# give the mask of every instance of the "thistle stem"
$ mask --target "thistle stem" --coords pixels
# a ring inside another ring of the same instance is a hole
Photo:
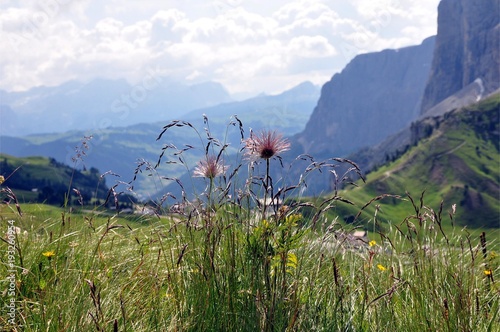
[[[269,188],[269,183],[270,177],[269,172],[270,174],[270,159],[266,159],[266,170],[265,187],[263,212],[263,216],[264,218],[266,214],[267,204],[267,200]]]

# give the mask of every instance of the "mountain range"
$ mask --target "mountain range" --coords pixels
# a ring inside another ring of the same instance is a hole
[[[166,77],[157,76],[152,72],[148,79],[144,79],[140,84],[132,85],[123,79],[119,80],[96,79],[86,83],[71,81],[55,87],[38,87],[22,92],[7,92],[0,89],[0,128],[2,135],[17,136],[45,133],[57,133],[74,130],[99,130],[114,126],[122,127],[144,122],[148,123],[181,117],[186,113],[194,109],[206,107],[232,101],[231,97],[221,84],[213,82],[207,82],[194,85],[188,85],[174,81]]]
[[[182,148],[186,143],[195,145],[199,140],[196,132],[187,129],[177,132],[169,132],[168,142],[155,140],[165,124],[175,119],[166,117],[164,121],[131,125],[126,127],[112,126],[90,130],[73,130],[48,134],[33,134],[19,137],[2,135],[0,139],[0,152],[14,156],[23,157],[37,155],[50,157],[71,166],[84,167],[94,167],[103,172],[111,171],[120,176],[122,181],[130,181],[133,177],[137,167],[147,161],[154,165],[165,143]],[[301,131],[304,127],[319,96],[319,88],[308,81],[278,95],[262,95],[242,101],[234,101],[191,111],[181,117],[201,131],[205,125],[203,114],[209,120],[211,135],[227,142],[236,148],[241,140],[239,130],[230,130],[236,120],[233,116],[237,115],[239,120],[243,122],[247,131],[251,128],[255,130],[272,128],[291,135]],[[145,196],[153,195],[159,189],[152,177],[146,176],[136,183],[135,190]],[[205,147],[198,144],[188,158],[192,166],[203,153]],[[73,160],[84,140],[88,149],[80,160]],[[172,166],[169,170],[170,176],[181,176],[186,169]],[[93,137],[86,141],[85,137]]]

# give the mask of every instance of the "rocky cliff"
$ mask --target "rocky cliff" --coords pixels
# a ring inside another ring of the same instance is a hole
[[[341,73],[334,75],[330,81],[323,86],[320,98],[304,131],[295,137],[302,147],[304,152],[315,155],[320,154],[329,154],[335,156],[345,155],[365,146],[375,145],[388,136],[397,132],[409,124],[420,114],[420,102],[427,80],[432,60],[432,55],[434,47],[434,36],[423,41],[421,45],[394,50],[385,50],[380,52],[358,55],[351,61]]]
[[[436,40],[431,72],[421,105],[421,111],[424,115],[430,108],[474,82],[480,82],[482,86],[477,99],[490,94],[500,88],[500,0],[441,0],[438,9],[438,32]]]

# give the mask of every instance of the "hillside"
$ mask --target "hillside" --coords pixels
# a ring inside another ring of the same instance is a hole
[[[402,155],[392,157],[393,161],[367,175],[367,183],[345,194],[348,198],[362,205],[378,195],[389,194],[404,196],[407,191],[417,200],[424,191],[425,201],[437,209],[443,200],[445,209],[450,209],[452,204],[456,204],[457,213],[456,222],[469,227],[500,227],[500,167],[499,131],[500,95],[496,95],[481,102],[458,110],[454,110],[444,115],[425,119],[413,124],[411,130],[413,145]],[[408,204],[400,200],[390,199],[382,201],[380,217],[397,222],[401,222],[408,212]],[[366,220],[373,217],[374,210],[368,208],[362,219]],[[341,212],[349,215],[357,212],[352,210]]]
[[[82,204],[89,204],[91,199],[96,197],[104,201],[108,194],[108,189],[100,178],[99,170],[92,168],[86,171],[76,171],[52,158],[36,157],[17,158],[4,154],[0,154],[0,174],[6,179],[1,187],[9,187],[15,194],[20,202],[41,202],[56,205],[63,205],[66,197],[70,192],[71,196],[70,204],[77,204],[79,198],[72,189],[77,189],[80,193],[83,200]]]

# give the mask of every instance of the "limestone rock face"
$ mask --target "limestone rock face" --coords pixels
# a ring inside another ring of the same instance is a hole
[[[362,147],[377,144],[390,135],[409,125],[420,113],[420,102],[429,74],[434,46],[434,37],[429,37],[420,45],[394,50],[385,50],[380,52],[358,55],[348,64],[342,72],[333,76],[331,80],[322,87],[321,96],[305,129],[302,133],[295,137],[302,147],[304,152],[312,154],[330,154],[334,156],[346,155]]]
[[[430,108],[477,80],[480,79],[484,87],[481,96],[486,96],[500,88],[500,0],[441,0],[438,9],[438,32],[436,40],[432,66],[428,83],[425,90],[420,113],[425,114]]]

